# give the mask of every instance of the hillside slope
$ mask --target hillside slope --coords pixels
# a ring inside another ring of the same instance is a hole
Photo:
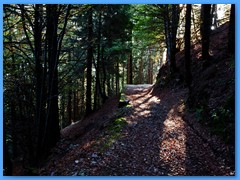
[[[234,145],[235,139],[235,73],[235,61],[234,57],[229,55],[227,51],[228,47],[228,34],[229,22],[212,31],[210,38],[210,50],[209,52],[211,56],[209,60],[203,61],[201,57],[201,44],[199,43],[192,45],[191,53],[193,82],[192,83],[192,92],[189,96],[188,101],[188,105],[190,110],[195,112],[198,120],[210,128],[213,133],[219,135],[228,143]],[[156,88],[160,90],[166,86],[173,87],[176,85],[184,85],[184,51],[181,51],[176,54],[176,61],[179,72],[173,77],[168,76],[168,69],[166,65],[160,69],[157,79]]]

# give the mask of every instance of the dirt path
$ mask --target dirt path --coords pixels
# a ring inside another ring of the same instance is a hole
[[[72,143],[72,149],[60,159],[53,161],[54,166],[50,165],[45,169],[43,174],[62,175],[116,175],[120,176],[125,175],[145,175],[149,176],[174,175],[233,175],[235,173],[229,165],[228,148],[217,137],[211,136],[207,130],[194,120],[194,116],[187,112],[184,103],[186,101],[187,89],[166,89],[161,91],[153,90],[152,85],[127,85],[125,94],[130,101],[131,108],[127,111],[126,116],[127,125],[123,128],[119,137],[112,145],[103,152],[98,152],[102,144],[96,142],[97,137],[106,138],[99,130],[92,130],[84,137]]]

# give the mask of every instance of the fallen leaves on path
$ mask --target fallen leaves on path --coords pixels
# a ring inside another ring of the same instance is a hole
[[[235,175],[234,170],[228,160],[228,156],[223,155],[229,152],[227,146],[222,142],[215,138],[203,127],[194,120],[194,116],[186,111],[184,102],[187,95],[187,89],[166,89],[160,92],[153,90],[151,85],[132,85],[126,87],[126,95],[130,102],[131,108],[125,108],[125,118],[127,123],[121,131],[120,136],[112,140],[111,145],[104,149],[103,147],[109,139],[110,134],[104,129],[92,129],[83,136],[76,139],[72,142],[68,142],[68,148],[62,156],[57,156],[51,159],[50,163],[41,169],[41,175],[62,175],[81,176],[92,175],[96,176],[100,175],[127,176],[137,175],[150,176],[177,175]],[[218,148],[219,151],[213,150]]]

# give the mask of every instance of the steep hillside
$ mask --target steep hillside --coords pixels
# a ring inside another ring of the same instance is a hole
[[[187,103],[189,110],[195,112],[197,119],[211,129],[212,133],[215,134],[220,135],[227,143],[234,144],[235,140],[235,94],[235,76],[234,72],[235,68],[235,61],[234,57],[230,56],[227,51],[228,43],[228,32],[229,22],[212,31],[210,38],[210,52],[211,58],[204,62],[201,57],[201,44],[199,43],[192,45],[191,53],[193,82],[192,83],[192,91],[189,95]],[[177,85],[184,85],[184,51],[181,51],[176,54],[176,61],[179,72],[172,77],[168,76],[168,69],[166,65],[161,68],[158,75],[158,80],[155,88],[159,90],[167,86],[169,87],[173,87]]]

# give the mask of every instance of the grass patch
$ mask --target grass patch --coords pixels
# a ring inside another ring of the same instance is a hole
[[[126,96],[123,92],[120,94],[120,98],[119,101],[121,102],[125,102],[126,100]]]
[[[102,153],[106,151],[112,144],[122,136],[122,130],[127,124],[126,118],[124,117],[115,116],[114,120],[105,128],[96,142],[96,144],[95,144],[99,150],[100,153]],[[121,113],[117,114],[120,115]]]
[[[103,133],[103,137],[100,139],[104,140],[101,142],[102,146],[101,145],[100,152],[102,153],[112,145],[115,141],[121,137],[121,133],[123,128],[127,125],[126,118],[122,117],[118,117],[109,125]]]

